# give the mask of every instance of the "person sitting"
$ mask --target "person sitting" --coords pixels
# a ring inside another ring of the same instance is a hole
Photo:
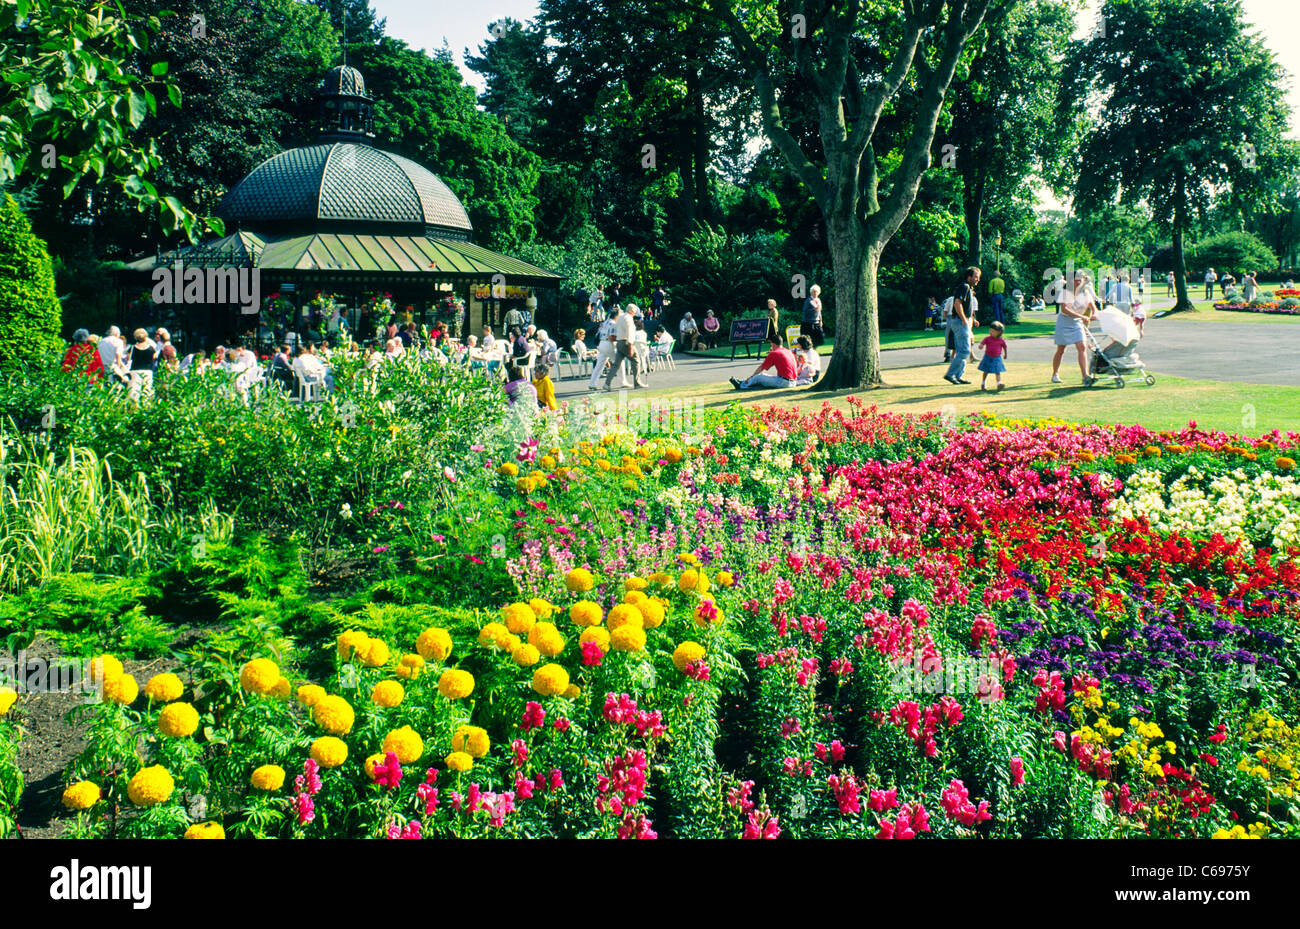
[[[186,356],[180,361],[179,371],[182,373],[202,373],[206,371],[208,367],[208,359],[204,350],[199,350]]]
[[[103,363],[100,354],[90,340],[90,333],[85,328],[79,328],[74,332],[72,344],[67,351],[61,365],[63,371],[68,372],[84,373],[90,383],[96,383],[103,374]]]
[[[512,360],[517,361],[527,359],[532,352],[532,346],[522,329],[516,328],[511,330],[512,349],[511,352]]]
[[[549,375],[549,367],[545,364],[537,364],[535,376],[532,382],[537,394],[539,407],[556,412],[559,408],[556,400],[555,386]]]
[[[574,340],[571,351],[575,359],[581,363],[594,360],[596,353],[596,349],[588,348],[585,343],[586,329],[579,328],[574,331]]]
[[[548,335],[545,329],[537,329],[533,338],[533,343],[538,351],[539,362],[549,365],[555,365],[557,361],[558,346]]]
[[[278,384],[287,391],[292,389],[294,382],[294,364],[289,345],[283,343],[271,360],[270,370],[272,382]]]
[[[491,326],[485,325],[482,330],[481,345],[484,350],[491,349],[496,341]]]
[[[300,385],[313,384],[322,384],[327,390],[332,388],[331,379],[324,365],[314,351],[313,345],[306,343],[300,349],[299,354],[293,364],[293,372],[297,375]]]
[[[798,336],[796,358],[799,363],[796,385],[801,386],[815,383],[821,373],[821,357],[814,347],[811,338],[807,336]]]
[[[799,367],[794,355],[789,349],[783,347],[783,338],[778,334],[771,334],[768,339],[770,350],[768,354],[749,377],[743,381],[734,377],[728,379],[734,388],[740,390],[758,388],[788,388],[796,386]],[[769,368],[774,373],[768,374],[762,373]]]
[[[706,348],[711,349],[716,347],[720,340],[720,320],[717,318],[712,310],[707,310],[705,319],[702,322],[702,332],[701,339],[704,343]]]
[[[509,403],[512,408],[522,404],[524,410],[536,410],[538,406],[538,392],[535,386],[525,378],[520,368],[510,363],[507,367],[507,381],[504,387]]]
[[[700,332],[697,325],[690,312],[687,311],[679,324],[680,339],[683,345],[689,350],[695,350],[698,344]]]

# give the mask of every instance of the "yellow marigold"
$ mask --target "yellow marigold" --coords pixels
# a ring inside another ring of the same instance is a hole
[[[538,617],[529,604],[520,602],[516,602],[504,607],[501,612],[503,621],[507,629],[513,634],[522,635],[526,634],[537,621]]]
[[[474,677],[468,672],[457,669],[449,669],[441,675],[438,686],[440,692],[443,696],[453,699],[467,698],[472,692],[474,687]]]
[[[196,709],[189,703],[176,702],[168,705],[161,712],[158,719],[158,728],[163,735],[178,738],[191,737],[198,728],[200,718]]]
[[[625,589],[628,591],[637,591],[644,590],[648,584],[647,580],[638,576],[631,576],[625,579]]]
[[[1271,450],[1275,448],[1274,444],[1270,441],[1265,439],[1260,439],[1255,443],[1255,447],[1260,450]]]
[[[666,617],[666,613],[664,601],[658,598],[649,598],[644,601],[637,603],[636,607],[641,614],[643,628],[650,629],[659,627],[664,621]]]
[[[123,673],[105,680],[103,684],[103,697],[111,702],[126,706],[134,702],[138,696],[139,690],[138,684],[132,675]]]
[[[449,657],[452,651],[452,642],[449,632],[443,628],[426,628],[419,636],[416,643],[417,650],[422,657],[430,661],[443,662]]]
[[[180,678],[175,673],[163,673],[154,676],[148,681],[144,689],[144,696],[153,702],[166,703],[178,700],[183,693],[184,687]]]
[[[387,680],[378,682],[373,688],[371,694],[372,702],[381,707],[392,708],[401,704],[405,696],[405,692],[401,684],[396,681]]]
[[[331,735],[344,735],[350,732],[355,722],[355,715],[353,709],[343,697],[335,695],[331,695],[323,698],[316,703],[313,709],[313,718],[315,723]]]
[[[1149,445],[1144,448],[1144,454],[1151,457],[1162,457],[1162,451],[1159,446],[1153,445]]]
[[[480,630],[477,641],[481,646],[488,647],[499,647],[499,640],[503,637],[509,634],[509,630],[502,623],[494,622],[489,622]]]
[[[446,756],[445,761],[449,769],[460,772],[469,772],[473,767],[473,758],[468,753],[462,752],[452,752]]]
[[[1116,455],[1115,459],[1117,464],[1124,465],[1130,465],[1135,463],[1137,459],[1134,455],[1126,453],[1121,453]]]
[[[1095,461],[1095,455],[1091,452],[1087,450],[1079,450],[1076,456],[1079,461],[1087,463]]]
[[[206,822],[189,826],[184,834],[184,840],[223,840],[227,837],[221,824],[214,822]]]
[[[529,633],[528,644],[535,646],[544,657],[555,657],[563,651],[565,644],[564,638],[553,624],[546,622],[538,622]]]
[[[267,694],[276,686],[281,677],[281,671],[274,661],[264,658],[258,658],[247,662],[240,671],[240,682],[242,687],[251,692],[261,694]]]
[[[664,458],[671,463],[679,463],[683,458],[683,454],[681,450],[674,446],[669,446],[664,452]]]
[[[256,789],[267,792],[279,791],[283,786],[286,774],[282,767],[275,765],[263,765],[254,770],[250,779],[251,785]]]
[[[704,597],[696,607],[693,612],[695,623],[700,626],[707,626],[722,622],[725,613],[719,608],[711,597]]]
[[[373,779],[375,775],[375,767],[386,760],[386,753],[381,752],[372,754],[366,758],[363,764],[364,769],[367,775]]]
[[[93,683],[100,683],[108,679],[122,674],[124,670],[122,663],[116,658],[110,655],[104,654],[91,659],[87,667],[87,676]]]
[[[616,651],[638,652],[644,650],[646,642],[646,635],[643,629],[636,625],[628,623],[613,630],[610,635],[610,645]]]
[[[424,753],[424,743],[420,735],[411,726],[403,726],[388,733],[383,742],[383,749],[385,753],[392,752],[402,764],[411,764],[419,760]]]
[[[642,591],[636,590],[626,592],[623,601],[624,604],[635,605],[647,599],[647,595]]]
[[[174,791],[174,781],[169,772],[159,764],[151,767],[144,768],[135,774],[129,781],[127,791],[129,799],[137,806],[151,806],[168,801]]]
[[[674,651],[672,658],[674,665],[679,671],[684,672],[688,665],[702,659],[706,653],[704,647],[694,641],[688,640],[680,643]]]
[[[418,678],[424,667],[424,660],[421,656],[414,654],[409,654],[403,656],[395,670],[396,675],[403,680],[413,680]]]
[[[290,681],[286,678],[281,676],[273,688],[267,694],[275,699],[286,700],[290,695],[292,688]]]
[[[314,684],[304,684],[298,688],[297,694],[297,698],[300,703],[306,707],[310,708],[315,706],[321,699],[327,696],[327,692],[322,686]]]
[[[555,458],[549,455],[544,455],[539,458],[538,462],[541,467],[547,470],[551,470],[555,468],[557,462]]]
[[[619,604],[611,608],[606,619],[606,625],[611,632],[625,625],[643,626],[644,622],[643,614],[637,605]]]
[[[557,664],[546,664],[533,673],[532,684],[533,690],[543,696],[554,696],[562,694],[569,684],[569,675],[565,668]]]
[[[535,614],[538,619],[546,620],[561,611],[558,607],[543,598],[533,598],[528,601],[528,605]]]
[[[369,637],[366,633],[360,630],[348,630],[338,636],[336,642],[337,654],[340,661],[349,661],[355,652],[368,641]]]
[[[681,574],[678,580],[678,588],[684,592],[694,591],[702,594],[707,592],[710,588],[709,580],[703,570],[697,571],[693,569],[688,569]]]
[[[715,578],[718,585],[725,588],[733,586],[734,582],[734,577],[732,573],[728,571],[720,571]]]
[[[7,687],[0,687],[0,716],[4,716],[8,714],[17,701],[18,695],[14,688]]]
[[[578,626],[595,626],[601,623],[603,618],[600,606],[593,601],[580,600],[570,607],[569,614],[571,621]]]
[[[576,684],[570,684],[565,690],[562,696],[563,696],[567,699],[577,699],[581,694],[581,690]]]
[[[511,462],[505,462],[497,468],[497,474],[508,477],[514,477],[518,475],[519,470],[517,465]]]
[[[65,789],[62,795],[62,802],[65,807],[71,810],[83,811],[89,809],[99,802],[102,795],[100,787],[91,781],[81,781],[71,785]]]
[[[680,553],[676,556],[677,563],[685,564],[698,567],[701,564],[699,559],[695,554],[688,552]]]
[[[310,755],[322,768],[329,769],[335,768],[341,765],[348,759],[348,749],[346,743],[340,739],[332,736],[326,736],[315,739],[310,745]]]
[[[582,568],[575,568],[566,574],[565,583],[566,587],[569,591],[578,593],[590,591],[594,588],[594,578],[591,572]]]
[[[372,638],[356,650],[358,659],[363,666],[371,668],[376,668],[384,666],[389,662],[390,652],[388,645],[380,639]]]
[[[610,633],[604,626],[593,626],[584,630],[579,639],[580,643],[591,642],[596,642],[603,652],[607,653],[610,648]]]
[[[1296,463],[1295,460],[1289,457],[1283,456],[1276,458],[1274,463],[1276,468],[1281,471],[1289,471],[1295,468]]]
[[[451,744],[454,751],[467,753],[476,759],[484,756],[490,750],[490,739],[485,729],[469,725],[462,725],[454,732]]]
[[[536,647],[530,644],[522,644],[513,650],[512,657],[516,664],[522,667],[531,667],[540,661],[541,654],[540,650]]]

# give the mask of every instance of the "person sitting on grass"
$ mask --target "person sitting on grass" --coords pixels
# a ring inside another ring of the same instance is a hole
[[[807,336],[798,336],[797,343],[796,357],[799,363],[798,375],[795,382],[799,386],[808,385],[816,382],[821,373],[821,364],[820,355],[813,346],[811,338]]]
[[[983,357],[979,363],[978,367],[982,374],[980,389],[985,391],[987,378],[990,373],[996,375],[996,390],[1001,391],[1004,387],[1002,376],[1006,369],[1004,359],[1007,355],[1007,343],[1003,337],[1004,331],[1004,323],[994,320],[990,325],[990,333],[981,341],[980,346],[984,352]]]
[[[532,382],[537,394],[539,407],[552,411],[558,411],[558,406],[556,399],[555,385],[549,376],[549,367],[545,364],[537,364],[535,376]]]
[[[735,389],[772,388],[791,388],[796,386],[799,367],[794,355],[789,349],[783,347],[782,336],[773,334],[767,339],[771,347],[768,354],[749,377],[743,381],[733,377],[728,379]],[[764,374],[763,370],[771,368],[773,374]]]

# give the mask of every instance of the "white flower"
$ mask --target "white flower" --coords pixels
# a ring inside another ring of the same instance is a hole
[[[344,503],[340,509],[340,516],[345,519],[350,519],[352,515],[350,504]]]

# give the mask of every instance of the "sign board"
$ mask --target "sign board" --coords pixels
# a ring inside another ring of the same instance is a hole
[[[796,325],[786,327],[784,336],[785,342],[785,347],[792,349],[801,333],[801,327]]]
[[[767,317],[759,318],[733,320],[731,324],[729,339],[732,345],[732,360],[734,360],[737,346],[745,346],[747,357],[750,353],[748,346],[763,342],[767,337],[769,322]]]
[[[532,296],[532,289],[527,287],[509,286],[497,287],[494,295],[494,288],[486,285],[474,286],[473,294],[478,300],[495,299],[525,299]]]

